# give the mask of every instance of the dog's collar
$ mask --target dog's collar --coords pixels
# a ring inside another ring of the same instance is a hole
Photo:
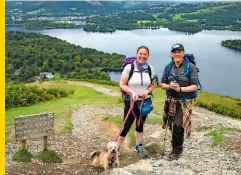
[[[115,161],[116,157],[116,153],[112,153],[109,158],[108,163],[109,167],[111,167]]]

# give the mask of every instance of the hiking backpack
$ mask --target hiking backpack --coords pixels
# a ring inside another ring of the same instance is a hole
[[[127,57],[122,61],[122,65],[121,65],[123,69],[124,69],[126,65],[131,64],[131,68],[128,79],[127,86],[128,84],[128,83],[134,72],[135,67],[134,62],[136,61],[136,57]],[[158,84],[158,79],[156,75],[152,80],[151,76],[152,78],[152,73],[149,63],[148,66],[148,72],[151,82],[154,80],[156,80],[157,86]],[[123,97],[127,97],[128,95],[127,93],[122,90],[121,89],[122,95]]]
[[[191,77],[191,71],[189,70],[190,66],[190,63],[192,63],[196,68],[198,74],[200,71],[196,66],[195,58],[193,54],[185,54],[184,57],[185,70],[184,74],[187,78],[189,81]],[[193,99],[197,97],[198,93],[199,92],[196,91],[192,92],[186,93],[186,99]],[[173,59],[167,66],[166,73],[166,75],[167,79],[170,75],[171,70],[172,66],[174,63]],[[201,84],[198,78],[198,90],[201,90],[202,88]]]

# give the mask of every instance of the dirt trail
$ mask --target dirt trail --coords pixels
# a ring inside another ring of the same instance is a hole
[[[100,85],[95,84],[86,82],[74,81],[67,81],[67,84],[76,85],[90,87],[96,90],[97,91],[104,93],[111,96],[119,96],[121,95],[120,92],[117,92],[113,90],[106,88]]]

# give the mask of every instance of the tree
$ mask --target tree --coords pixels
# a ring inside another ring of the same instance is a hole
[[[93,64],[89,61],[86,59],[82,62],[82,66],[85,68],[89,68],[93,67]]]
[[[74,68],[75,70],[81,68],[81,63],[77,62],[74,63]]]
[[[49,68],[48,61],[45,60],[42,66],[42,71],[44,72],[48,72],[49,70]]]
[[[81,59],[80,56],[75,56],[75,62],[76,62],[80,63]]]

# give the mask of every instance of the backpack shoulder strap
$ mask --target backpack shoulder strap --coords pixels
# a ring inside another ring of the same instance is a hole
[[[148,73],[151,80],[152,80],[152,74],[150,65],[148,63]]]
[[[184,76],[185,75],[190,81],[191,76],[191,72],[189,71],[190,67],[190,61],[186,58],[184,58],[185,70]]]
[[[190,60],[189,62],[187,58],[185,61],[185,75],[188,79],[189,81],[191,78],[190,63]],[[198,90],[201,90],[202,88],[202,86],[198,78],[198,82],[199,86]],[[195,69],[197,69],[197,73],[200,72],[198,68]]]
[[[132,76],[134,72],[134,63],[131,63],[131,69],[129,74],[128,81],[129,81]]]
[[[149,64],[148,65],[148,73],[152,84],[153,79],[154,80],[156,80],[157,86],[159,84],[158,79],[159,78],[155,75],[152,79],[152,70]]]
[[[171,61],[167,66],[165,73],[167,78],[169,77],[172,67],[173,63],[173,61]]]

